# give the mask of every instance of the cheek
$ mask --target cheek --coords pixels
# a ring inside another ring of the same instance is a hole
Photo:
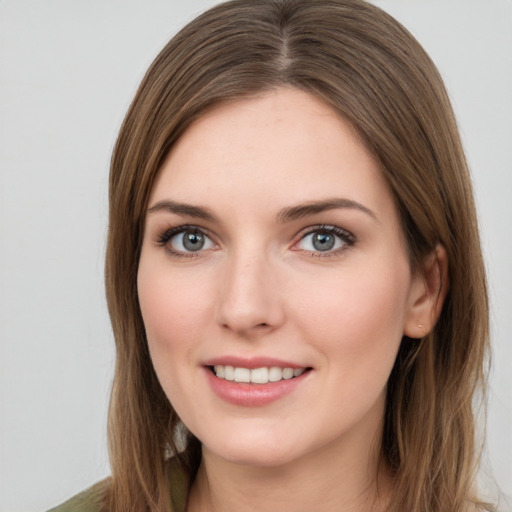
[[[161,263],[154,258],[145,260],[142,256],[138,273],[138,289],[139,301],[147,338],[150,355],[156,374],[167,397],[182,417],[187,417],[190,412],[191,393],[195,387],[193,380],[198,375],[193,371],[197,364],[196,348],[211,310],[208,298],[211,294],[207,285],[208,281],[203,279],[190,279],[186,272],[173,272],[165,260]]]
[[[321,294],[316,294],[309,300],[302,300],[301,309],[295,316],[301,320],[300,328],[325,355],[328,363],[342,366],[344,375],[373,375],[377,378],[386,380],[393,365],[402,336],[407,302],[408,274],[406,265],[406,270],[400,268],[395,272],[377,267],[372,271],[359,272],[355,269],[351,269],[323,284]]]
[[[148,339],[151,343],[176,343],[180,337],[180,344],[186,343],[187,333],[202,324],[205,312],[210,306],[207,299],[210,295],[204,281],[197,279],[189,280],[186,273],[172,272],[164,265],[150,264],[141,259],[138,275],[138,291],[139,301]]]
[[[197,342],[211,316],[212,306],[208,298],[212,296],[204,279],[189,279],[186,272],[172,272],[165,263],[160,265],[156,261],[147,262],[141,257],[138,275],[138,295],[152,362],[158,377],[170,400],[184,391],[175,388],[180,385],[177,377],[197,363],[194,357]]]

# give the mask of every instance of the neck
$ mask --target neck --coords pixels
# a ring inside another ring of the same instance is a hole
[[[380,440],[361,446],[352,439],[344,443],[334,442],[325,446],[320,450],[289,462],[273,466],[254,466],[236,464],[226,460],[203,447],[203,458],[189,497],[188,512],[253,512],[258,509],[273,512],[285,510],[327,512],[340,511],[349,512],[384,511],[389,500],[391,481],[383,464],[379,464]]]

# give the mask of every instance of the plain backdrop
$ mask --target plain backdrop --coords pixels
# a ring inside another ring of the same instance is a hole
[[[111,150],[126,109],[147,66],[173,33],[214,1],[205,0],[0,0],[0,512],[42,511],[61,502],[109,473],[105,435],[107,402],[113,366],[113,344],[103,292],[103,259],[106,231],[108,166]],[[381,0],[376,2],[405,24],[427,49],[443,74],[455,108],[473,174],[490,283],[494,354],[491,379],[484,481],[493,494],[491,474],[504,494],[512,495],[512,305],[512,0]]]

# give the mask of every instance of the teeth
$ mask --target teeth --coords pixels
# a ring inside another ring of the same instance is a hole
[[[268,380],[271,382],[276,382],[282,380],[283,376],[282,373],[282,369],[278,367],[272,367],[270,368],[269,369],[269,373]]]
[[[267,368],[256,368],[258,369],[253,369],[251,370],[250,381],[253,383],[263,384],[268,383],[268,380],[269,372]]]
[[[295,369],[287,367],[283,368],[277,367],[249,369],[248,368],[228,366],[216,365],[213,368],[216,376],[225,380],[243,383],[265,384],[269,382],[277,382],[281,380],[287,380],[302,375],[306,368],[295,368]]]
[[[291,368],[284,368],[282,373],[283,377],[283,379],[285,379],[287,380],[292,378],[293,376],[293,369]]]
[[[251,382],[251,372],[249,369],[245,368],[240,368],[238,367],[234,369],[234,381],[237,382],[247,383]]]
[[[234,379],[234,367],[230,366],[225,366],[224,369],[224,377],[226,380],[233,381]]]

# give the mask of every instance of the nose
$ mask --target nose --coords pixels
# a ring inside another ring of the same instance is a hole
[[[223,327],[243,337],[248,338],[271,332],[278,328],[284,322],[284,314],[283,303],[276,270],[267,257],[253,254],[235,255],[226,262],[226,266],[220,277],[221,282],[217,310],[217,322]]]

